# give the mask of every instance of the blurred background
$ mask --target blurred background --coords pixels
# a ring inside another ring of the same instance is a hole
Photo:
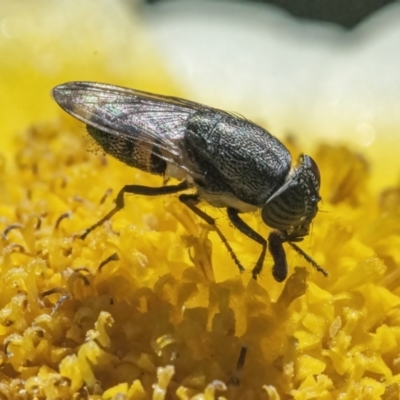
[[[13,136],[36,122],[59,118],[62,113],[50,97],[51,88],[60,83],[72,80],[102,81],[160,93],[181,96],[241,114],[264,126],[281,139],[292,134],[307,153],[319,142],[345,143],[369,159],[374,173],[374,184],[382,186],[399,182],[400,162],[398,152],[400,120],[399,106],[400,92],[400,1],[278,1],[184,1],[86,0],[82,2],[37,0],[0,0],[0,119],[2,128],[0,143],[3,154],[12,144]]]
[[[334,1],[328,0],[304,0],[300,2],[296,2],[289,0],[241,0],[240,3],[261,3],[269,5],[274,5],[288,12],[294,16],[309,20],[324,21],[334,23],[350,29],[353,28],[371,14],[388,4],[395,2],[395,0],[366,0],[362,1],[352,0],[338,0]],[[171,1],[172,0],[147,0],[147,3],[152,4]]]

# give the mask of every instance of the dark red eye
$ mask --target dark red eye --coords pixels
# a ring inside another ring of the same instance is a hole
[[[307,166],[311,171],[314,175],[318,183],[319,188],[321,185],[321,177],[319,169],[315,161],[309,156],[304,156],[304,160]]]

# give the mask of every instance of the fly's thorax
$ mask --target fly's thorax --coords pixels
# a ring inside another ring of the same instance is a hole
[[[318,203],[321,199],[319,195],[320,183],[320,176],[318,167],[312,158],[306,155],[302,155],[297,164],[289,173],[285,182],[267,201],[262,209],[262,218],[265,224],[284,233],[294,239],[306,236],[309,232],[310,225],[318,210]]]
[[[113,134],[112,135],[108,132],[88,125],[86,127],[88,132],[106,153],[116,158],[129,166],[154,174],[164,174],[167,167],[167,163],[162,157],[161,151],[156,140],[152,142],[141,140],[141,135],[139,130],[136,135],[132,135],[128,138],[123,135]]]
[[[228,194],[244,203],[256,206],[261,209],[265,202],[277,189],[283,185],[291,167],[291,157],[289,152],[281,142],[267,131],[245,119],[223,112],[202,111],[194,114],[188,118],[184,135],[182,141],[185,157],[192,170],[198,171],[200,178],[196,179],[196,183],[203,188],[205,192],[214,193],[219,197],[221,193]]]

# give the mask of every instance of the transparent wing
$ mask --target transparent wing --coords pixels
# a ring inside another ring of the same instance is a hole
[[[164,96],[106,84],[90,82],[70,82],[55,87],[52,92],[55,101],[68,113],[84,123],[106,132],[112,136],[121,137],[128,141],[137,141],[139,136],[142,143],[159,147],[162,153],[160,157],[196,176],[197,173],[184,164],[181,144],[187,119],[198,111],[204,111],[213,109],[201,104],[174,97]]]

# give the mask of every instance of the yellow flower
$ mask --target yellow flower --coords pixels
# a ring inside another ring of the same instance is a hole
[[[112,219],[82,240],[78,235],[112,209],[114,196],[124,184],[160,185],[162,179],[129,168],[99,152],[87,152],[91,145],[81,126],[57,110],[48,97],[51,87],[72,77],[64,69],[48,78],[44,72],[29,71],[24,78],[12,34],[28,28],[22,24],[13,32],[14,16],[24,17],[21,10],[14,11],[7,23],[10,43],[2,45],[12,61],[10,65],[3,65],[1,87],[9,101],[3,104],[2,117],[0,232],[0,328],[2,376],[0,394],[5,398],[15,398],[19,392],[38,398],[71,398],[79,395],[94,398],[160,399],[169,398],[190,399],[237,398],[354,399],[397,398],[399,394],[400,299],[399,295],[400,231],[400,187],[392,187],[382,192],[368,190],[371,171],[367,160],[344,146],[320,145],[313,155],[321,170],[323,204],[310,234],[301,246],[330,273],[326,279],[288,247],[289,278],[283,283],[274,282],[270,269],[272,262],[268,256],[262,274],[257,282],[251,279],[250,271],[260,253],[260,247],[232,228],[223,212],[203,204],[202,208],[215,218],[241,261],[248,267],[248,272],[241,274],[214,232],[180,203],[176,196],[154,197],[127,196],[126,207]],[[266,238],[268,229],[256,215],[248,215],[246,221]],[[97,72],[102,81],[112,81],[112,73]],[[287,145],[295,156],[301,151],[292,140]],[[26,39],[21,45],[27,55],[30,41]],[[142,81],[147,82],[154,76],[148,73]],[[163,91],[174,90],[171,84]]]

